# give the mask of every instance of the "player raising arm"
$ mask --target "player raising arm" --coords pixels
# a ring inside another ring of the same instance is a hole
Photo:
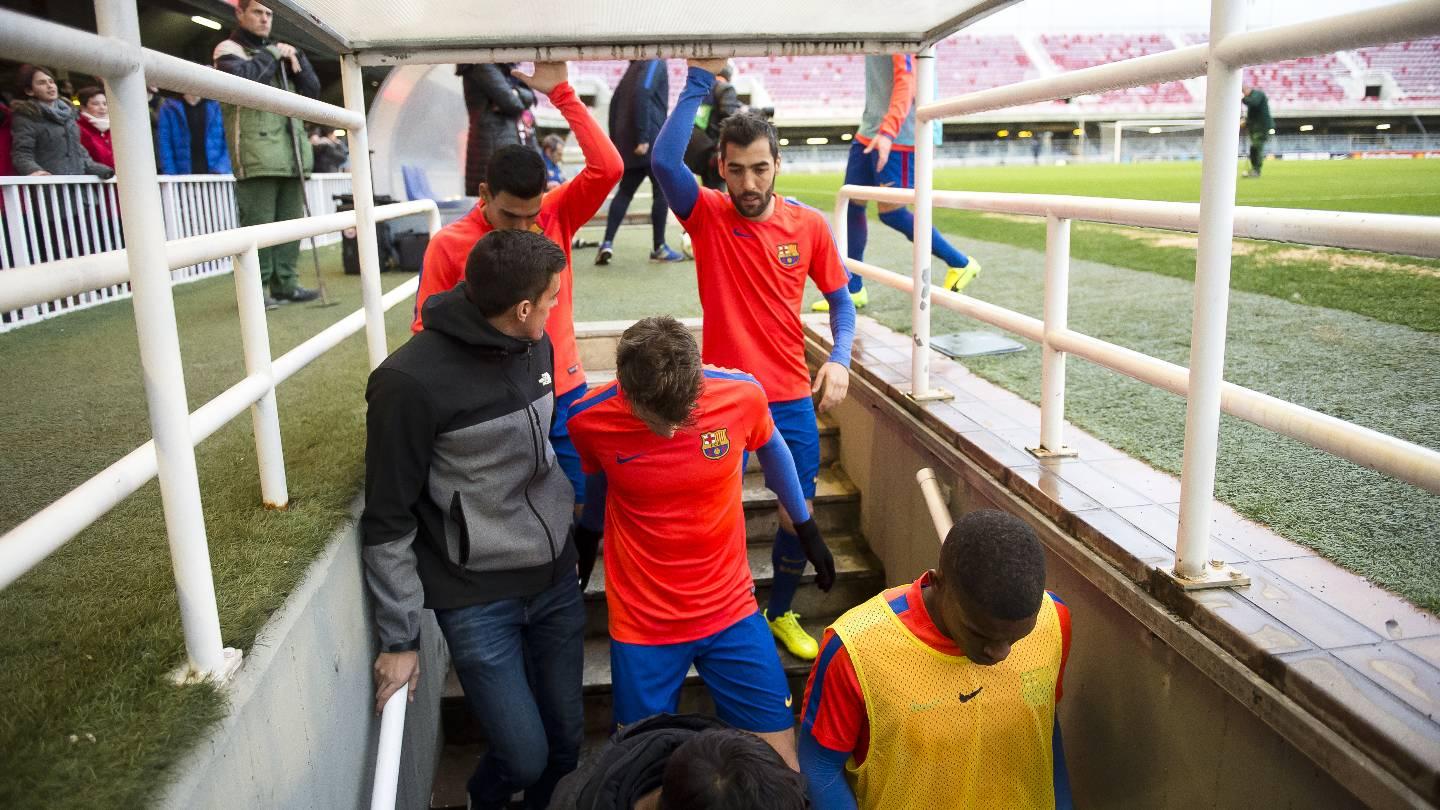
[[[769,122],[749,112],[730,116],[720,129],[719,168],[726,190],[702,189],[683,161],[698,106],[710,96],[716,73],[725,67],[726,59],[691,61],[686,85],[656,142],[652,165],[670,206],[692,237],[704,321],[703,350],[705,363],[742,370],[758,379],[768,396],[771,416],[795,460],[807,501],[813,500],[819,465],[819,439],[812,393],[819,393],[821,414],[843,401],[848,388],[850,353],[856,319],[843,263],[825,218],[817,210],[773,193],[781,163],[775,130]],[[775,584],[766,614],[773,634],[796,656],[813,660],[818,650],[815,640],[803,631],[789,605],[807,564],[790,511],[783,509],[773,554]],[[808,276],[831,304],[832,353],[811,381],[805,359],[803,330],[798,316]]]

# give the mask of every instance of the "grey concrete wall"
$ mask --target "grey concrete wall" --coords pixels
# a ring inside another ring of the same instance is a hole
[[[373,712],[372,666],[376,651],[362,575],[358,534],[352,524],[341,529],[281,610],[274,615],[244,659],[244,667],[226,688],[231,705],[228,717],[182,762],[161,806],[178,810],[250,808],[368,808],[379,723]],[[414,704],[408,708],[397,807],[419,809],[429,806],[430,787],[439,753],[439,703],[449,659],[432,617],[422,631],[422,682]]]
[[[1362,806],[1343,787],[1173,650],[1060,558],[1049,554],[1048,585],[1065,600],[1072,613],[1072,645],[1059,712],[1076,805],[1087,808],[1342,808]],[[948,483],[956,480],[913,436],[914,426],[900,424],[855,395],[831,413],[841,427],[840,451],[844,470],[862,491],[862,534],[885,566],[888,584],[907,582],[937,563],[939,542],[914,476],[918,468],[933,467]],[[978,508],[1004,508],[976,489],[960,487],[951,492],[951,512],[956,516]]]

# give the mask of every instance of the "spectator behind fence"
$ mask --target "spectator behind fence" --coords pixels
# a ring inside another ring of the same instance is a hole
[[[314,154],[314,172],[319,173],[335,173],[344,171],[349,159],[348,147],[330,130],[318,125],[310,127],[309,138]]]
[[[89,86],[77,91],[80,104],[78,122],[81,142],[92,159],[112,169],[114,168],[114,153],[109,129],[110,125],[106,95],[100,87]]]
[[[364,563],[382,651],[374,664],[377,712],[397,689],[417,689],[422,610],[433,609],[469,707],[490,745],[467,783],[471,808],[493,810],[508,806],[513,793],[524,790],[527,809],[546,808],[557,781],[576,767],[583,733],[582,681],[585,610],[577,576],[577,553],[570,535],[574,492],[546,436],[556,407],[555,352],[544,327],[559,298],[566,256],[561,247],[536,232],[506,229],[489,232],[468,255],[464,283],[431,296],[421,312],[425,327],[371,373],[368,388],[365,506],[361,521]]]
[[[270,112],[224,104],[222,109],[232,168],[236,177],[235,192],[240,226],[248,226],[300,218],[304,209],[304,176],[310,172],[314,157],[301,121]],[[236,6],[237,28],[214,49],[214,67],[240,77],[317,99],[321,85],[306,55],[291,45],[270,38],[274,12],[256,0],[239,0]],[[299,246],[297,241],[258,250],[262,282],[268,285],[267,307],[272,308],[280,302],[301,302],[316,299],[318,292],[299,286],[296,268]]]
[[[219,103],[186,93],[181,99],[165,99],[160,105],[158,117],[158,156],[161,174],[172,175],[195,174],[231,174],[231,162],[226,145],[222,111]]]
[[[939,552],[939,565],[911,583],[886,590],[842,615],[828,628],[802,704],[800,759],[817,810],[887,810],[900,807],[1072,808],[1056,709],[1070,645],[1070,611],[1058,597],[1045,590],[1045,555],[1038,537],[1024,521],[998,510],[980,510],[964,515],[949,531]]]
[[[548,810],[736,810],[802,810],[808,806],[803,779],[786,765],[777,753],[757,737],[731,728],[718,719],[700,715],[659,714],[637,722],[616,733],[582,769],[566,777],[557,789]]]
[[[17,72],[17,87],[22,98],[13,105],[14,118],[12,126],[12,158],[16,174],[33,176],[60,175],[95,175],[105,179],[114,175],[113,169],[93,160],[82,144],[75,108],[67,99],[60,98],[58,86],[51,72],[38,66],[25,64]]]
[[[510,63],[457,65],[456,74],[461,77],[465,104],[470,118],[465,159],[465,195],[480,196],[479,185],[486,181],[486,171],[492,155],[503,146],[521,143],[520,118],[536,101],[534,92],[510,74],[515,65]]]
[[[12,134],[13,112],[7,104],[0,102],[0,176],[12,176],[16,174],[12,159]]]
[[[547,181],[546,191],[552,190],[565,182],[566,178],[563,170],[565,138],[557,134],[550,134],[543,139],[541,153],[545,164]]]

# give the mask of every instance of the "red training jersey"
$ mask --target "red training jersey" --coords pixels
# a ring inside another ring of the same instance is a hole
[[[739,215],[726,192],[702,187],[690,216],[682,221],[692,240],[704,319],[702,352],[706,363],[745,370],[757,378],[772,401],[791,401],[811,396],[810,375],[805,362],[803,333],[799,315],[806,277],[812,279],[822,293],[831,293],[846,285],[848,277],[826,218],[813,208],[777,195],[770,218],[758,223]]]
[[[803,707],[802,724],[822,746],[833,751],[851,752],[857,765],[864,761],[868,752],[869,738],[868,717],[863,695],[849,653],[832,628],[827,628],[820,644],[821,651],[807,681]],[[905,627],[924,643],[943,654],[957,656],[965,654],[950,638],[940,633],[930,616],[923,600],[922,589],[931,585],[931,574],[927,572],[914,582],[885,590],[884,597]],[[1064,670],[1070,649],[1071,638],[1070,615],[1067,606],[1051,591],[1062,636],[1062,658],[1056,688],[1056,701],[1060,699]]]
[[[571,245],[574,234],[593,217],[623,173],[623,164],[617,150],[592,117],[569,83],[560,83],[548,96],[574,131],[587,165],[573,178],[545,194],[533,231],[542,233],[562,248],[567,258],[558,299],[545,324],[555,351],[555,394],[559,397],[585,382],[574,335]],[[484,216],[483,200],[466,216],[440,230],[431,240],[424,257],[411,332],[422,331],[422,308],[429,295],[450,290],[464,279],[466,261],[474,245],[493,229]]]
[[[635,417],[617,381],[591,392],[571,409],[567,427],[586,474],[603,472],[607,480],[603,561],[611,638],[624,643],[653,645],[682,643],[710,636],[757,612],[747,555],[742,493],[742,452],[757,450],[770,440],[774,427],[762,387],[748,374],[705,368],[703,387],[693,423],[668,438],[657,435]]]

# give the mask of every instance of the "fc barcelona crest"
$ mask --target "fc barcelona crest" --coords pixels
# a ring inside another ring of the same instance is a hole
[[[730,442],[728,436],[728,428],[721,428],[714,431],[701,433],[702,454],[712,460],[718,460],[724,457],[730,448]]]
[[[780,262],[783,266],[792,267],[799,263],[801,257],[798,245],[799,244],[794,242],[777,245],[777,255]]]

